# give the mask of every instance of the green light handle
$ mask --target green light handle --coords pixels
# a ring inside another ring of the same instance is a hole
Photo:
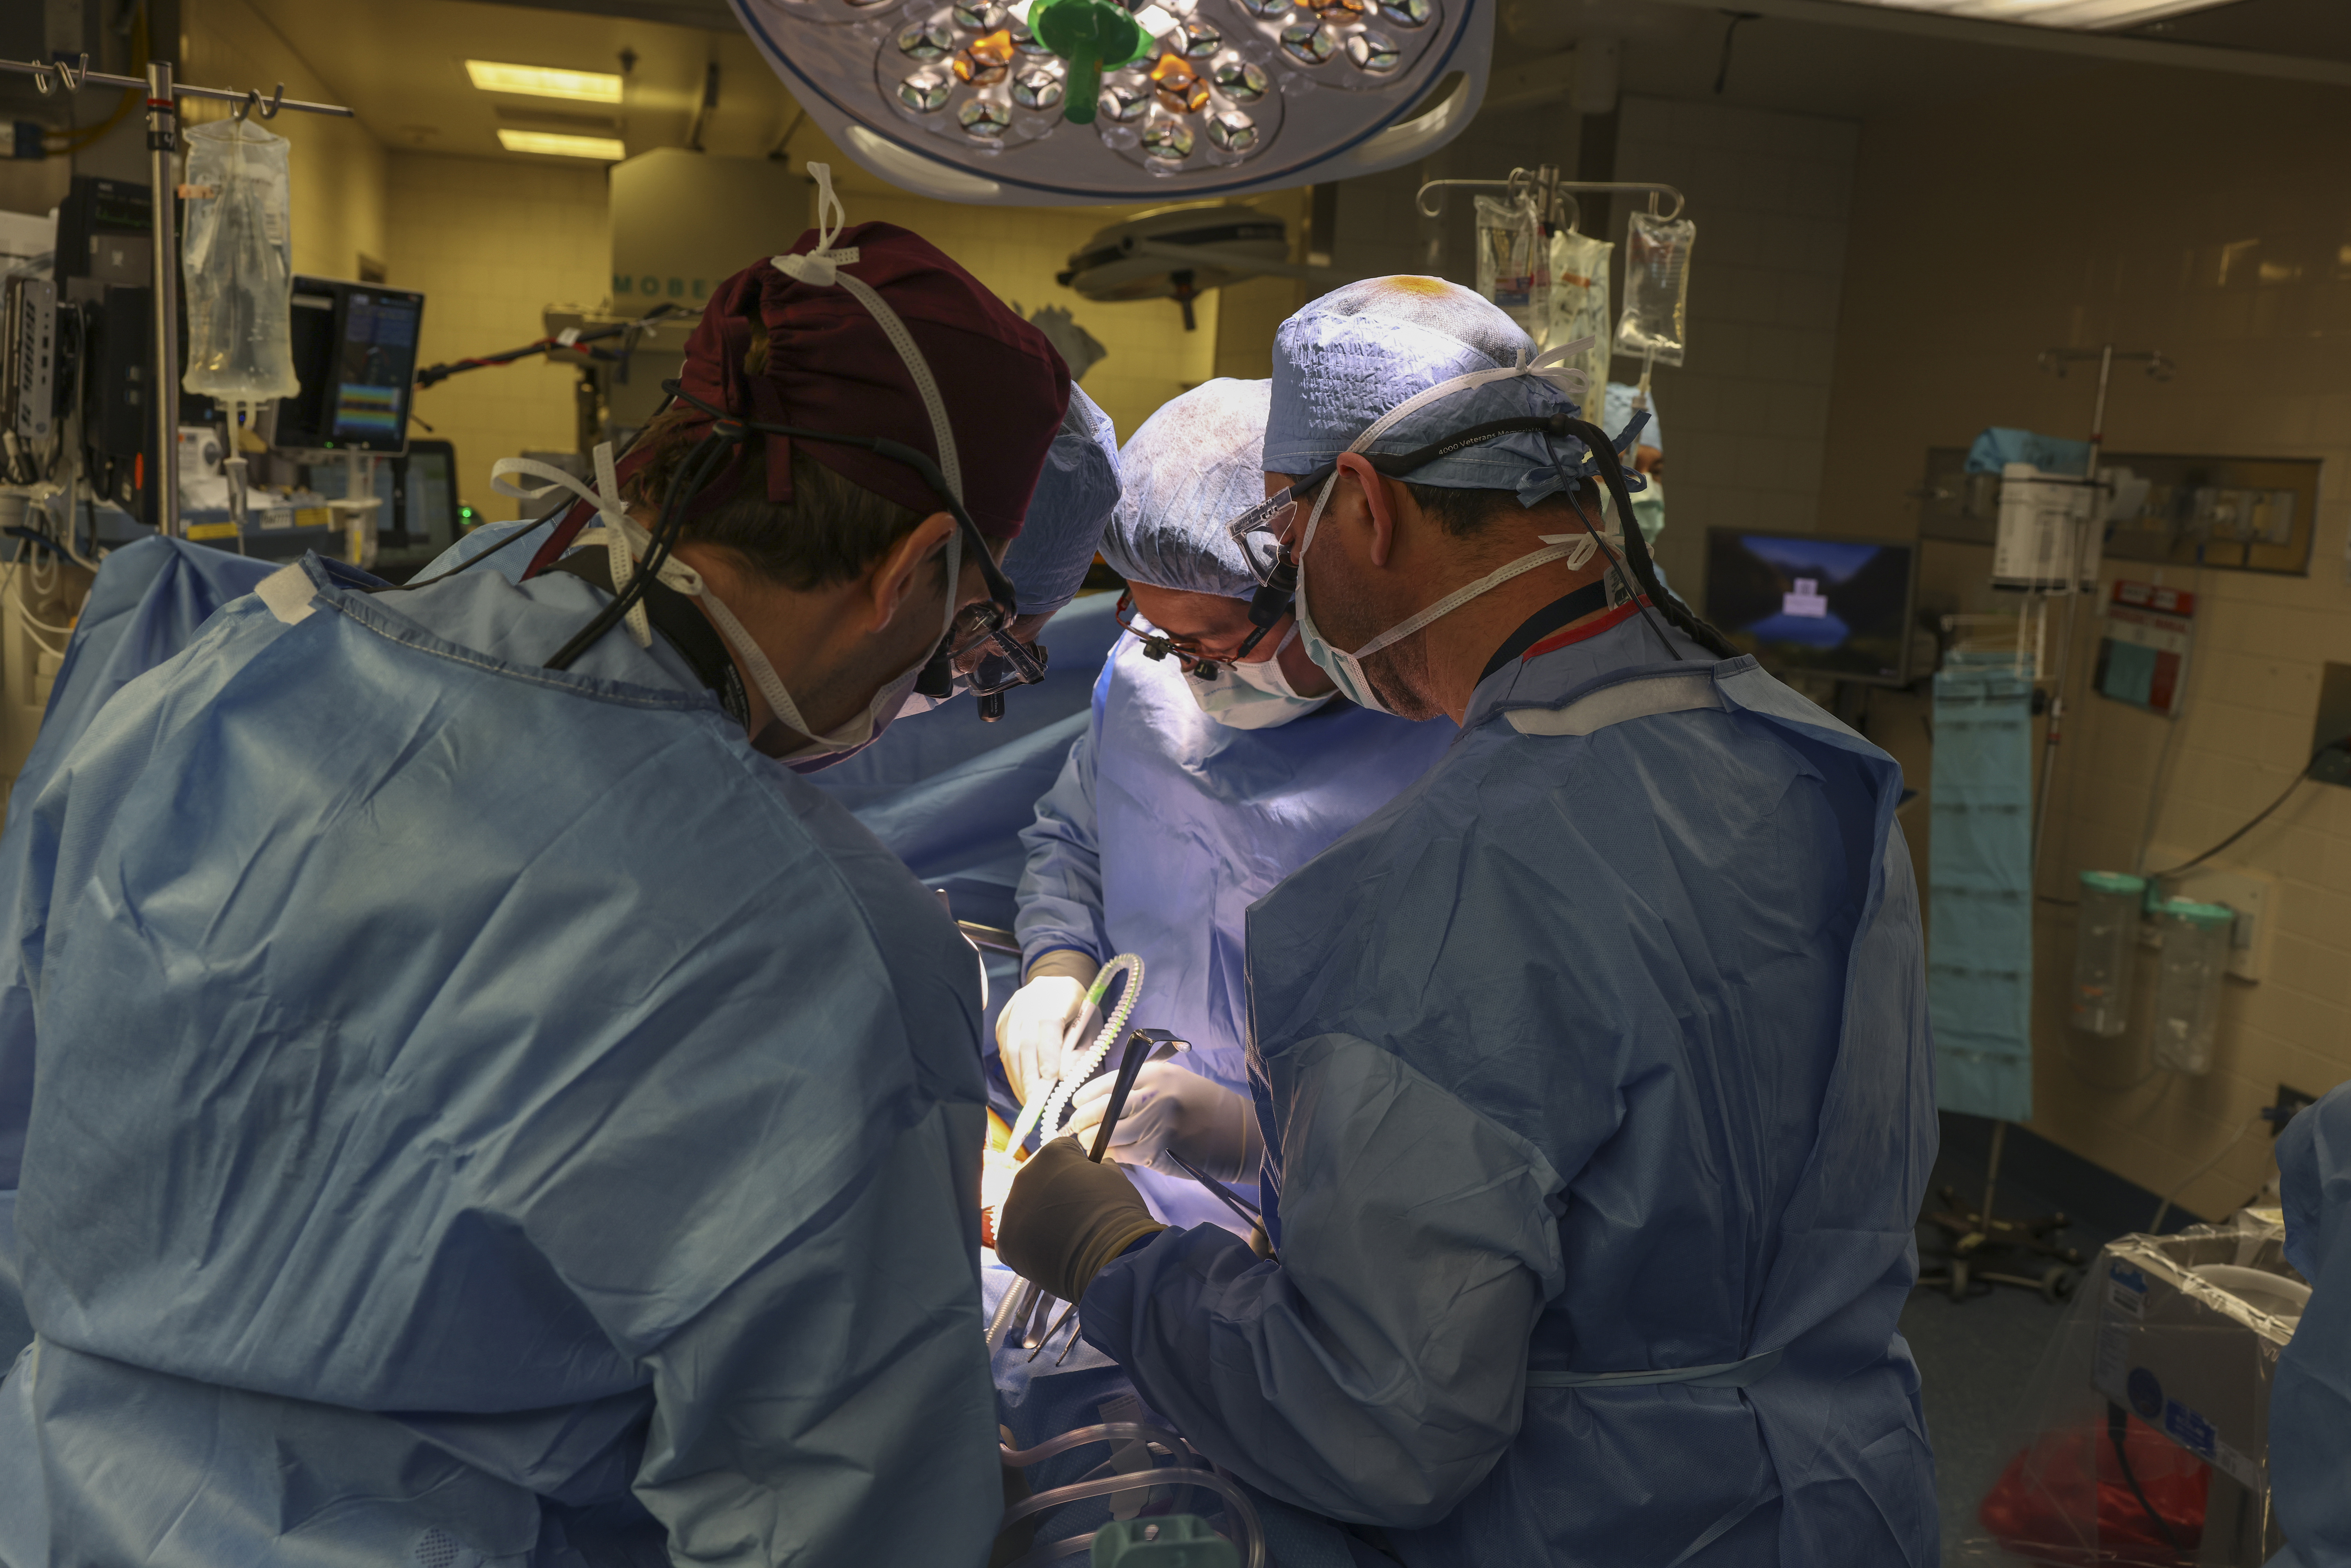
[[[1101,91],[1102,68],[1099,58],[1089,51],[1068,57],[1068,81],[1063,106],[1063,119],[1070,123],[1083,125],[1092,123],[1097,117]]]
[[[1096,119],[1102,71],[1130,63],[1149,50],[1152,39],[1123,6],[1102,0],[1035,0],[1028,23],[1035,37],[1068,63],[1069,78],[1063,107],[1063,119],[1074,124],[1090,124]]]

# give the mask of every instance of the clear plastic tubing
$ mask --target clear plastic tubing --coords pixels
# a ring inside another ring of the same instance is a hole
[[[2079,875],[2079,907],[2071,1012],[2074,1028],[2095,1035],[2111,1037],[2124,1034],[2127,1022],[2127,1006],[2146,883],[2142,877],[2116,873],[2084,870]]]
[[[1071,1430],[1024,1451],[998,1444],[1003,1462],[1008,1468],[1025,1468],[1068,1450],[1097,1442],[1144,1442],[1176,1458],[1179,1465],[1081,1481],[1032,1495],[1008,1508],[999,1525],[999,1531],[1033,1514],[1067,1502],[1140,1490],[1181,1486],[1196,1487],[1216,1493],[1225,1504],[1228,1521],[1228,1536],[1239,1535],[1246,1568],[1267,1568],[1267,1546],[1261,1522],[1249,1496],[1227,1478],[1203,1468],[1205,1463],[1188,1443],[1173,1432],[1141,1423],[1111,1423]]]
[[[2234,915],[2227,906],[2174,898],[2159,907],[2158,917],[2163,937],[2162,961],[2155,1004],[2154,1060],[2158,1066],[2183,1073],[2203,1075],[2212,1068],[2223,980]]]

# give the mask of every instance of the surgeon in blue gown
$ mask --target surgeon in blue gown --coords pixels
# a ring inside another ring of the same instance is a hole
[[[1036,332],[916,235],[869,224],[815,235],[725,285],[689,346],[685,382],[712,409],[852,437],[829,444],[756,434],[732,445],[714,415],[682,410],[600,512],[611,539],[638,556],[667,478],[707,459],[651,632],[619,623],[561,670],[547,660],[612,601],[591,575],[466,573],[409,593],[366,593],[312,557],[215,612],[190,647],[109,698],[11,821],[33,839],[7,909],[38,1042],[16,1217],[26,1300],[38,1337],[0,1385],[0,1562],[26,1564],[815,1563],[977,1563],[1002,1508],[975,1260],[982,1089],[976,967],[936,902],[867,831],[783,766],[869,739],[985,584],[978,559],[1015,533],[1066,402],[1067,371]],[[852,443],[880,435],[936,458],[930,473]]]
[[[2287,1259],[2312,1285],[2312,1293],[2292,1341],[2280,1355],[2271,1393],[2269,1463],[2276,1513],[2291,1545],[2276,1568],[2351,1568],[2351,1082],[2339,1086],[2295,1116],[2279,1137],[2277,1153],[2285,1215]]]
[[[1489,301],[1433,277],[1351,284],[1310,304],[1280,330],[1265,460],[1272,505],[1257,519],[1295,560],[1301,637],[1317,662],[1359,704],[1461,725],[1462,737],[1421,780],[1255,904],[1247,919],[1251,1071],[1273,1259],[1215,1227],[1160,1228],[1123,1176],[1058,1140],[1024,1166],[998,1219],[998,1258],[1081,1304],[1084,1333],[1200,1449],[1280,1503],[1324,1517],[1357,1562],[1716,1568],[1934,1563],[1938,1549],[1931,1458],[1898,1315],[1917,1271],[1912,1229],[1937,1140],[1917,897],[1895,813],[1901,779],[1887,756],[1771,678],[1658,589],[1635,530],[1596,540],[1595,472],[1624,517],[1632,508],[1616,457],[1637,435],[1566,423],[1583,378],[1551,367]],[[1384,473],[1369,460],[1434,450],[1434,460]],[[1540,428],[1472,434],[1499,420]]]
[[[252,591],[277,565],[200,546],[155,537],[116,549],[105,558],[76,623],[34,745],[11,788],[11,795],[29,800],[106,701],[137,676],[181,651],[218,607]],[[11,1362],[32,1339],[16,1272],[14,1215],[25,1133],[31,1108],[34,1034],[29,994],[20,982],[0,986],[0,1365]],[[28,830],[0,835],[0,902],[12,898],[30,846]]]
[[[1130,586],[1129,624],[1095,682],[1092,717],[1026,831],[1018,925],[1028,982],[998,1017],[996,1038],[1016,1098],[1050,1087],[1064,1031],[1098,966],[1114,954],[1132,951],[1144,960],[1145,980],[1135,1020],[1188,1040],[1188,1053],[1144,1067],[1110,1146],[1164,1218],[1234,1225],[1236,1216],[1166,1156],[1172,1152],[1253,1197],[1258,1166],[1244,1051],[1243,920],[1247,906],[1425,772],[1454,737],[1450,724],[1416,725],[1347,704],[1302,653],[1291,617],[1270,628],[1245,659],[1234,657],[1252,629],[1246,613],[1256,582],[1223,523],[1257,498],[1268,383],[1218,379],[1189,391],[1155,413],[1121,452],[1122,497],[1102,549]],[[1075,1100],[1071,1128],[1090,1142],[1107,1099],[1107,1074]]]

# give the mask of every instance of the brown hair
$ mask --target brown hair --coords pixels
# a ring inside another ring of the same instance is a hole
[[[754,572],[799,592],[851,580],[883,556],[920,523],[924,516],[849,481],[812,458],[802,443],[792,444],[789,504],[768,500],[767,440],[754,434],[737,447],[726,482],[731,493],[683,523],[680,538],[726,549]],[[682,402],[654,418],[639,438],[653,453],[650,462],[622,486],[623,499],[643,507],[652,527],[681,467],[702,443],[704,415]],[[744,358],[746,372],[757,376],[766,368],[769,341],[763,323],[753,320],[753,340]]]
[[[790,503],[768,500],[766,439],[754,434],[738,447],[728,482],[732,494],[684,522],[680,538],[727,549],[754,572],[801,592],[852,580],[889,551],[921,522],[924,516],[852,483],[813,459],[799,442],[792,447]],[[653,449],[652,460],[623,486],[622,498],[643,508],[651,527],[674,479],[707,429],[688,426],[703,416],[683,404],[658,415],[640,438]]]

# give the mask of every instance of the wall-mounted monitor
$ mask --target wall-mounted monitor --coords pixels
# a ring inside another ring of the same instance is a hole
[[[1812,534],[1783,534],[1717,527],[1708,528],[1705,614],[1734,644],[1778,674],[1802,674],[1878,685],[1907,685],[1916,551],[1911,544]]]

